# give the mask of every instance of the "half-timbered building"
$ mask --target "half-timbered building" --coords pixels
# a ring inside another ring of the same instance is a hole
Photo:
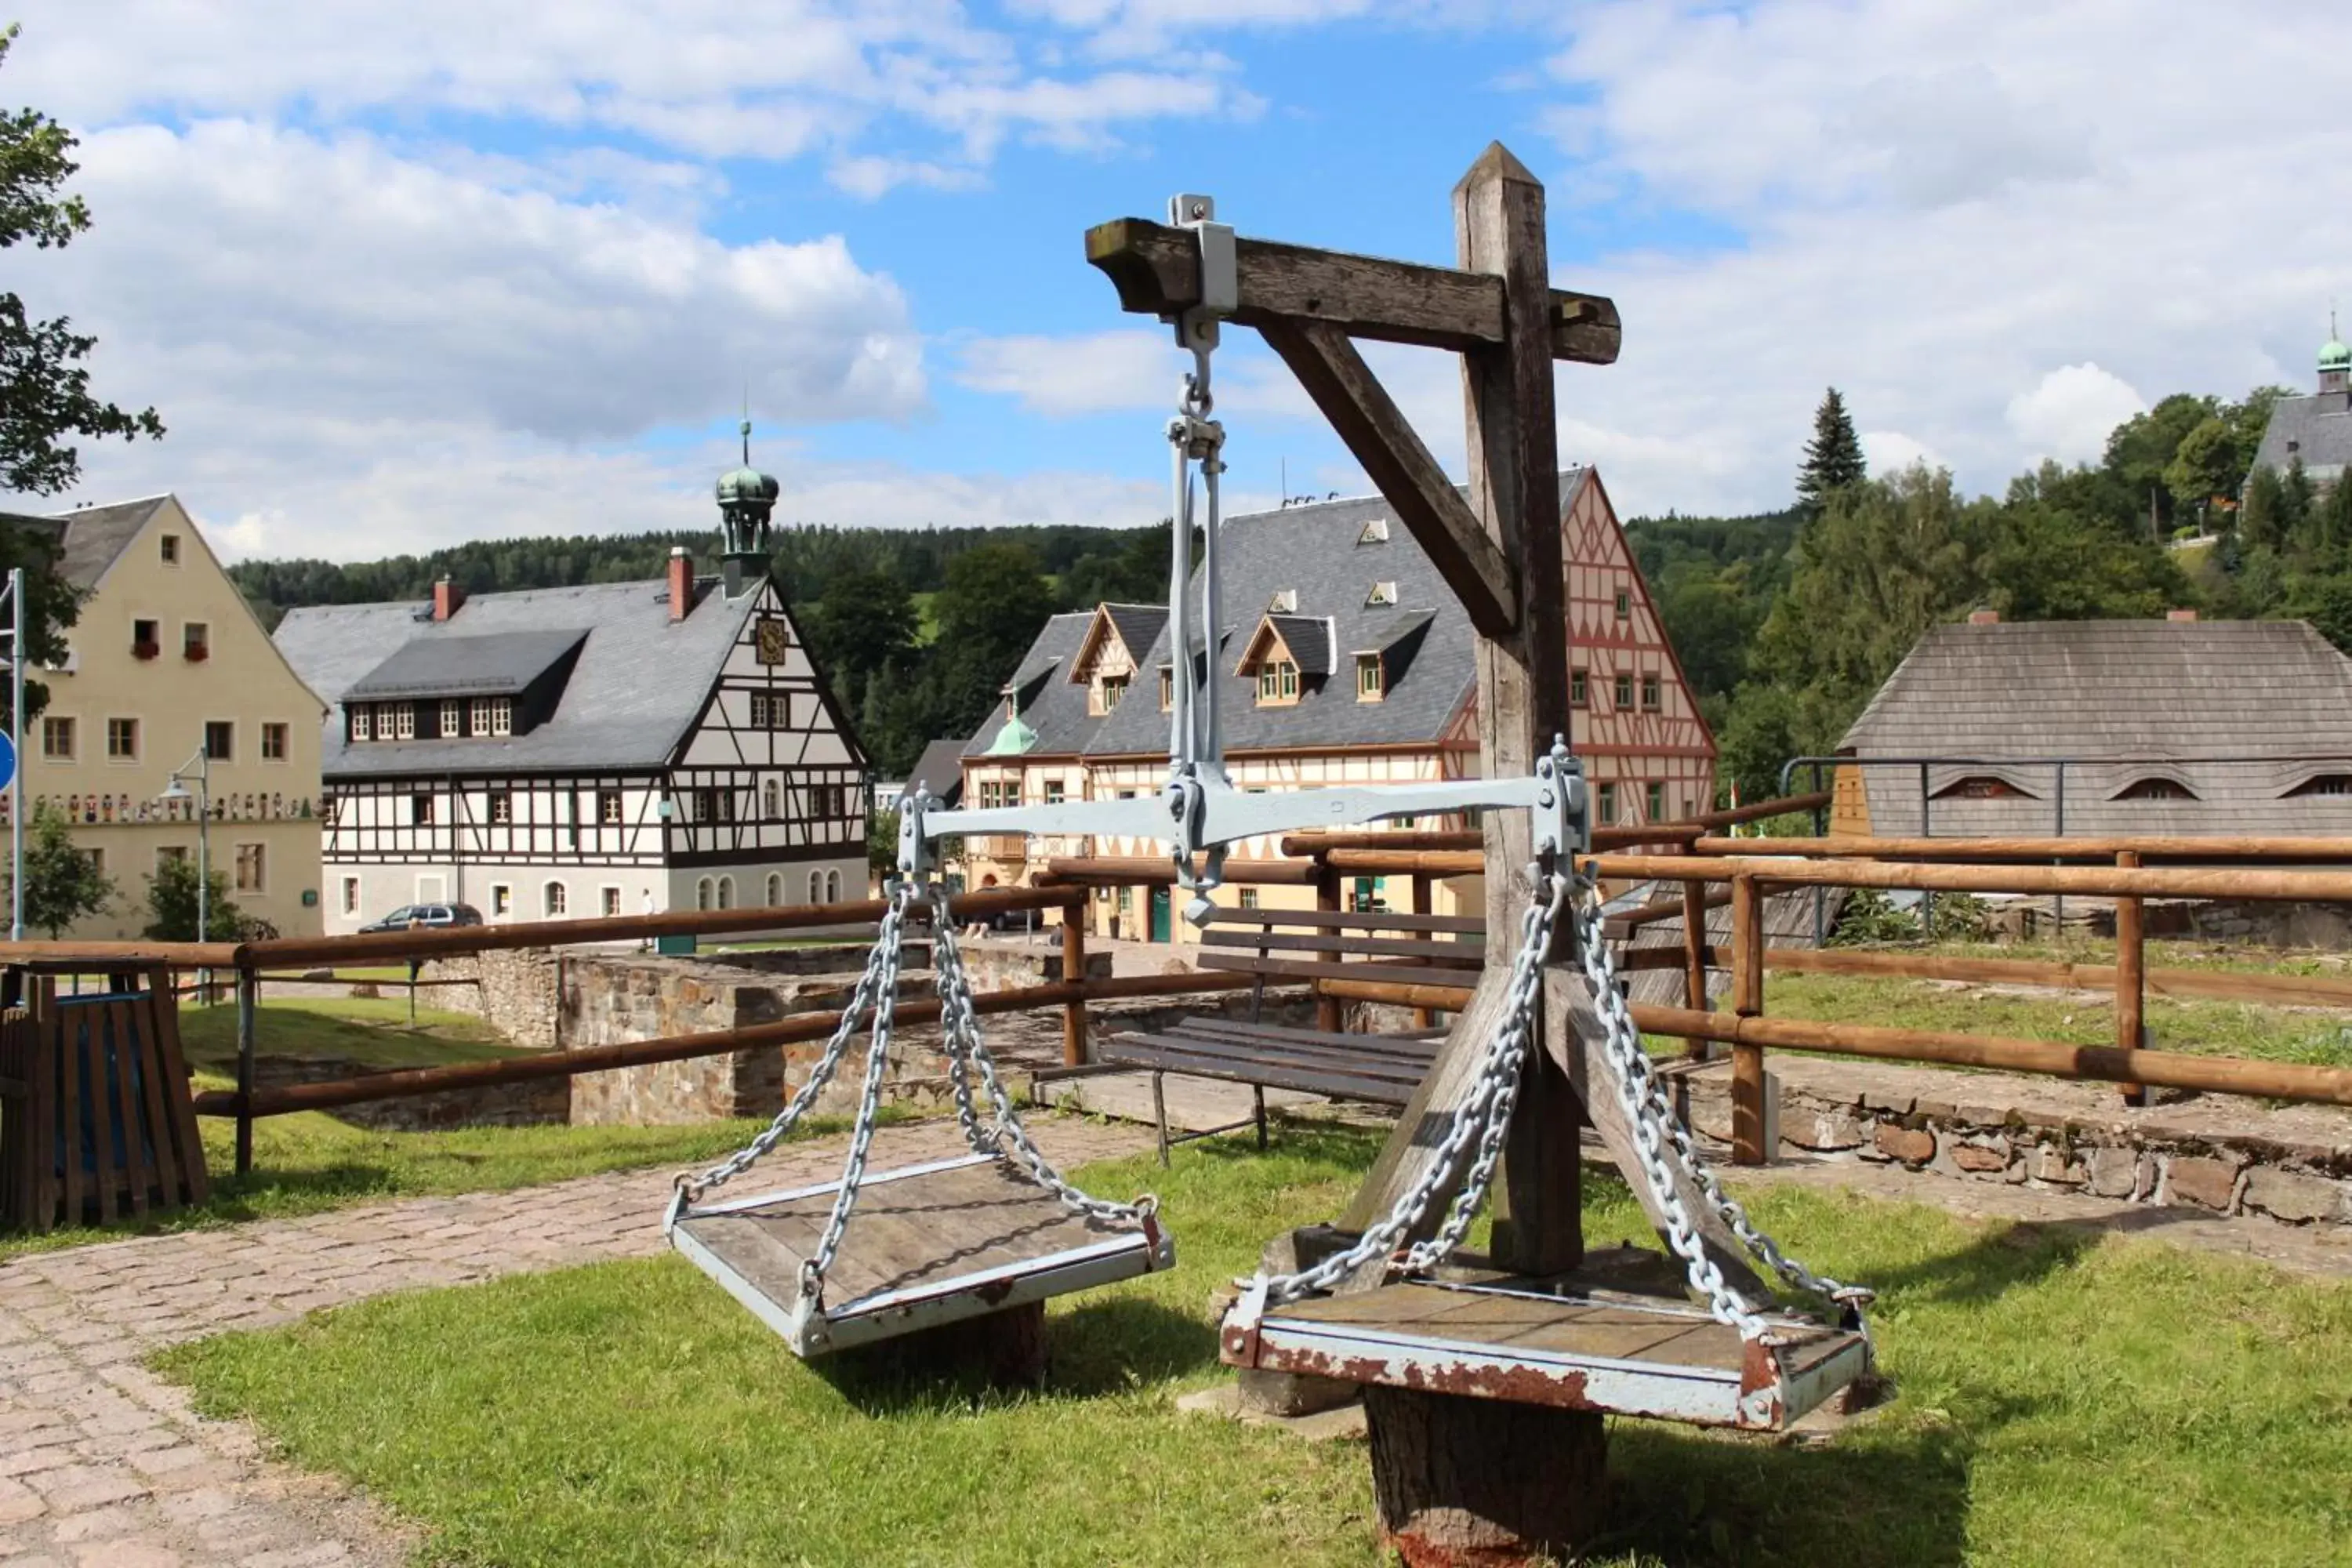
[[[796,631],[789,605],[765,573],[765,528],[776,482],[746,468],[719,481],[728,536],[719,575],[699,575],[684,548],[673,551],[664,580],[468,595],[444,581],[430,602],[324,606],[290,611],[276,638],[294,667],[331,705],[322,744],[327,931],[344,932],[406,903],[469,902],[491,921],[825,902],[865,896],[866,760]]]
[[[1219,687],[1228,774],[1244,790],[1283,790],[1338,784],[1424,782],[1475,776],[1479,769],[1474,628],[1433,563],[1380,498],[1295,506],[1227,520],[1220,537],[1227,616],[1213,658],[1193,649]],[[1597,473],[1583,468],[1560,476],[1575,735],[1603,820],[1628,825],[1704,813],[1713,805],[1715,747]],[[1174,664],[1163,607],[1107,605],[1050,621],[965,751],[965,803],[976,805],[1150,795],[1163,784]],[[1159,855],[1153,840],[1024,838],[1004,835],[967,840],[968,875],[976,884],[1019,884],[1055,855]],[[1094,910],[1096,929],[1159,941],[1183,940],[1164,889],[1101,889]],[[1221,900],[1274,908],[1311,903],[1307,889],[1232,887],[1219,891]],[[1411,891],[1369,877],[1349,889],[1358,902],[1403,908]],[[1432,890],[1437,912],[1476,903],[1475,882]],[[1272,839],[1235,846],[1236,858],[1279,856]],[[1392,822],[1400,829],[1464,826],[1464,817]]]

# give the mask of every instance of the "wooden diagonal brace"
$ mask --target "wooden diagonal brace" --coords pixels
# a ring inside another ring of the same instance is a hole
[[[1518,624],[1518,596],[1510,564],[1342,330],[1328,322],[1267,319],[1257,329],[1289,367],[1437,567],[1480,635],[1496,640],[1508,640]]]
[[[1242,325],[1263,327],[1268,320],[1327,322],[1352,337],[1466,352],[1498,346],[1506,336],[1503,280],[1489,274],[1432,267],[1242,237],[1236,240],[1240,303],[1231,319]],[[1198,242],[1190,232],[1136,217],[1097,225],[1086,234],[1087,259],[1112,279],[1127,311],[1171,318],[1200,300]],[[1622,339],[1619,312],[1606,297],[1551,289],[1547,320],[1551,358],[1590,363],[1614,363]]]

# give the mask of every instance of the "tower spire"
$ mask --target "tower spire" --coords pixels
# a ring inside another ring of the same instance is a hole
[[[764,575],[768,568],[771,516],[781,489],[778,479],[752,467],[748,445],[752,425],[748,414],[748,384],[740,427],[742,455],[742,466],[719,477],[715,492],[721,514],[723,537],[722,565],[726,593],[730,598],[740,595],[749,584]]]

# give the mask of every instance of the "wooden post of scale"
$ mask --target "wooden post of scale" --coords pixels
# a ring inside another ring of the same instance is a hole
[[[1433,878],[1430,873],[1415,872],[1411,880],[1412,912],[1417,915],[1428,915],[1433,911]],[[1416,1007],[1412,1013],[1413,1028],[1427,1029],[1434,1026],[1435,1010],[1426,1007]]]
[[[1087,904],[1082,897],[1062,907],[1061,964],[1063,982],[1080,984],[1086,979],[1087,957],[1085,939]],[[1090,1053],[1086,1001],[1081,997],[1066,1005],[1064,1015],[1063,1065],[1071,1068],[1086,1065]]]
[[[1760,884],[1752,876],[1739,875],[1732,879],[1733,1011],[1740,1017],[1759,1016],[1763,1010],[1765,927]],[[1774,1151],[1767,1149],[1766,1096],[1768,1088],[1761,1046],[1734,1043],[1731,1095],[1733,1163],[1752,1166],[1767,1163]]]
[[[1235,326],[1255,328],[1283,359],[1454,593],[1476,635],[1481,759],[1488,777],[1524,775],[1570,722],[1553,361],[1608,363],[1616,357],[1622,329],[1609,300],[1549,289],[1541,184],[1498,142],[1488,148],[1453,193],[1460,267],[1449,270],[1237,237]],[[1382,1388],[1367,1395],[1377,1507],[1384,1535],[1409,1564],[1530,1563],[1578,1555],[1597,1534],[1604,1500],[1605,1436],[1598,1414]],[[1504,1011],[1530,848],[1529,824],[1517,813],[1496,813],[1484,829],[1488,959],[1476,989],[1339,1227],[1361,1231],[1424,1179],[1444,1123],[1473,1090],[1478,1055]],[[1568,1075],[1574,1050],[1550,1037],[1529,1058],[1495,1190],[1494,1254],[1498,1266],[1529,1274],[1563,1274],[1580,1263],[1580,1102]],[[1462,354],[1467,407],[1469,500],[1465,500],[1360,356],[1356,338],[1440,347]],[[1202,298],[1198,243],[1182,231],[1129,218],[1088,231],[1088,258],[1112,279],[1127,310],[1171,319]],[[1586,994],[1574,965],[1547,966],[1547,1032],[1555,1009]],[[1337,908],[1337,880],[1318,867],[1318,906]],[[1341,1288],[1378,1283],[1376,1268]]]
[[[1682,906],[1685,953],[1685,1008],[1695,1011],[1708,1010],[1706,982],[1707,969],[1706,888],[1704,882],[1693,880],[1683,882]],[[1685,1055],[1704,1060],[1710,1053],[1708,1042],[1688,1041]],[[1686,845],[1683,853],[1692,853]]]
[[[1549,291],[1543,189],[1530,173],[1497,142],[1478,160],[1453,194],[1459,266],[1504,279],[1507,339],[1499,348],[1464,355],[1470,504],[1485,534],[1510,564],[1517,634],[1507,639],[1481,636],[1476,643],[1482,772],[1488,777],[1525,775],[1570,721],[1552,359],[1545,318]],[[1599,1533],[1606,1504],[1606,1431],[1597,1414],[1386,1387],[1367,1389],[1366,1406],[1376,1500],[1382,1533],[1408,1564],[1517,1561],[1575,1555]],[[1565,1273],[1581,1263],[1580,1104],[1566,1074],[1547,1051],[1530,1052],[1494,1193],[1492,1250],[1497,1267],[1534,1275]],[[1530,825],[1520,813],[1489,813],[1485,826],[1487,974],[1508,973],[1525,895],[1522,868],[1531,857]],[[1549,971],[1548,986],[1581,984],[1572,966]],[[1491,1028],[1493,1011],[1473,1005],[1461,1021]]]
[[[1314,867],[1315,906],[1318,910],[1336,913],[1341,909],[1340,877],[1329,866],[1327,858],[1318,856]],[[1316,998],[1317,1029],[1328,1033],[1339,1033],[1343,1026],[1343,1003],[1338,998],[1325,994],[1321,985],[1309,986]]]
[[[2116,1039],[2118,1049],[2134,1052],[2144,1047],[2145,968],[2145,924],[2142,900],[2135,896],[2116,899],[2116,962],[2115,967]],[[2122,1086],[2122,1101],[2128,1106],[2144,1106],[2148,1102],[2146,1086],[2135,1083]],[[2139,854],[2126,850],[2116,853],[2116,863],[2120,869],[2139,867]]]

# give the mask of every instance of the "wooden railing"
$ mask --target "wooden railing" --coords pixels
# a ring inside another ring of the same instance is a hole
[[[1945,863],[1975,840],[1718,838],[1730,823],[1824,807],[1825,794],[1765,803],[1684,823],[1602,830],[1586,867],[1608,880],[1680,890],[1612,919],[1609,934],[1621,939],[1659,920],[1682,920],[1682,945],[1629,952],[1627,968],[1682,970],[1685,1006],[1635,1006],[1643,1031],[1731,1048],[1734,1159],[1762,1161],[1766,1050],[1842,1054],[2116,1082],[2135,1097],[2151,1085],[2352,1106],[2352,1069],[2146,1049],[2143,1012],[2148,994],[2312,1006],[2352,1006],[2352,979],[2147,966],[2140,904],[2146,898],[2352,902],[2352,870],[2279,869],[2275,863],[2352,864],[2352,839],[1988,839],[1981,861]],[[742,909],[228,943],[0,943],[0,963],[102,972],[110,962],[233,972],[239,1010],[237,1088],[197,1096],[199,1112],[236,1119],[238,1170],[250,1167],[253,1121],[262,1116],[790,1045],[829,1036],[838,1016],[814,1013],[757,1026],[259,1090],[254,1086],[255,1016],[261,981],[321,966],[424,962],[496,951],[827,929],[871,929],[887,910],[881,900],[809,907]],[[1769,946],[1762,911],[1768,892],[1798,886],[2094,896],[2117,900],[2117,957],[2112,964]],[[1764,976],[1771,970],[2020,984],[2107,991],[2116,998],[2116,1043],[2099,1047],[1764,1016]],[[1029,910],[1062,912],[1060,981],[981,994],[983,1013],[1062,1008],[1066,1065],[1086,1062],[1089,1003],[1217,992],[1251,984],[1251,976],[1205,973],[1087,980],[1086,897],[1095,886],[1166,886],[1168,863],[1155,858],[1065,857],[1044,861],[1032,886],[960,893],[951,908],[959,922]],[[1426,910],[1436,880],[1482,872],[1475,833],[1305,833],[1282,839],[1283,858],[1228,861],[1229,883],[1314,888],[1318,907],[1336,909],[1345,877],[1408,877],[1415,910]],[[1369,1000],[1432,1012],[1461,1009],[1470,987],[1385,981],[1369,973],[1319,982],[1315,990],[1334,1027],[1340,1003]],[[1705,912],[1729,904],[1728,942],[1709,942]],[[937,1003],[908,1000],[897,1012],[907,1022],[935,1017]],[[1727,1007],[1707,1005],[1708,973],[1727,974]],[[1671,854],[1614,853],[1663,844]]]

